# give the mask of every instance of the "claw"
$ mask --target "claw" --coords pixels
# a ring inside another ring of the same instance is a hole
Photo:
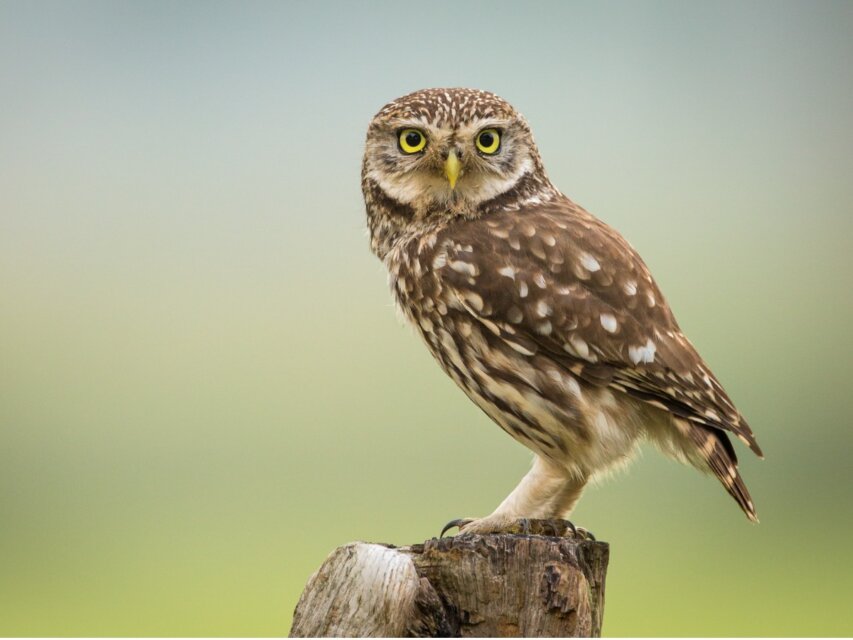
[[[585,528],[574,525],[571,521],[565,520],[566,525],[571,531],[574,537],[588,540],[592,541],[596,541],[596,538],[593,533],[586,529]]]
[[[534,519],[523,517],[503,522],[493,523],[479,521],[476,528],[479,533],[487,533],[485,532],[524,535],[541,535],[559,537],[570,535],[579,540],[596,541],[596,537],[585,528],[577,526],[569,520],[551,519]],[[473,518],[462,518],[452,520],[445,525],[440,534],[441,539],[451,528],[458,527],[461,534],[465,533],[464,528],[471,523],[477,520]]]
[[[577,527],[575,531],[576,535],[580,535],[587,539],[587,540],[596,541],[596,538],[592,532],[586,529],[581,527]]]
[[[455,527],[461,528],[473,521],[471,518],[462,518],[458,519],[455,519],[447,523],[443,528],[441,532],[439,537],[442,538],[447,531]]]

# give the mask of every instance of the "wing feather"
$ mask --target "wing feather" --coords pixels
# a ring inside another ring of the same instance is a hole
[[[707,365],[681,331],[665,299],[638,253],[614,230],[567,199],[516,211],[490,214],[485,223],[462,222],[439,234],[437,250],[442,259],[432,261],[443,286],[453,291],[461,306],[523,354],[542,353],[592,384],[607,385],[708,429],[732,432],[759,455],[763,455],[753,433]]]

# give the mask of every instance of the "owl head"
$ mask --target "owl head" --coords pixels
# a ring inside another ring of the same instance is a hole
[[[368,131],[361,179],[370,217],[371,204],[384,203],[386,209],[396,209],[402,216],[422,220],[435,216],[474,216],[482,213],[499,200],[502,208],[553,190],[546,176],[528,124],[522,115],[500,97],[485,91],[458,88],[420,90],[390,102],[372,119]],[[384,211],[380,213],[393,215],[394,211]]]

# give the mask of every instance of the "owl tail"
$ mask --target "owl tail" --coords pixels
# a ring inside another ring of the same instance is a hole
[[[736,501],[749,519],[754,522],[758,522],[756,511],[749,492],[737,469],[737,458],[731,442],[725,433],[714,430],[698,425],[691,425],[691,437],[699,450],[701,457],[709,469],[720,481],[729,493]]]

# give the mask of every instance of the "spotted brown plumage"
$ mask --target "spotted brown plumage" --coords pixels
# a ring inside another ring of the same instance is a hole
[[[369,127],[362,177],[372,250],[385,262],[396,301],[404,316],[416,327],[442,368],[489,417],[537,455],[531,472],[492,515],[465,524],[464,531],[495,531],[517,517],[565,517],[576,503],[586,482],[594,475],[626,461],[644,436],[666,453],[716,475],[751,520],[757,519],[753,503],[737,469],[737,458],[727,434],[735,435],[761,456],[752,431],[701,357],[683,334],[643,260],[617,232],[562,195],[548,179],[526,121],[508,103],[490,93],[466,89],[437,89],[417,92],[390,103],[378,113]],[[418,153],[407,153],[396,137],[415,128],[428,142]],[[489,146],[477,145],[476,137],[486,129]]]

